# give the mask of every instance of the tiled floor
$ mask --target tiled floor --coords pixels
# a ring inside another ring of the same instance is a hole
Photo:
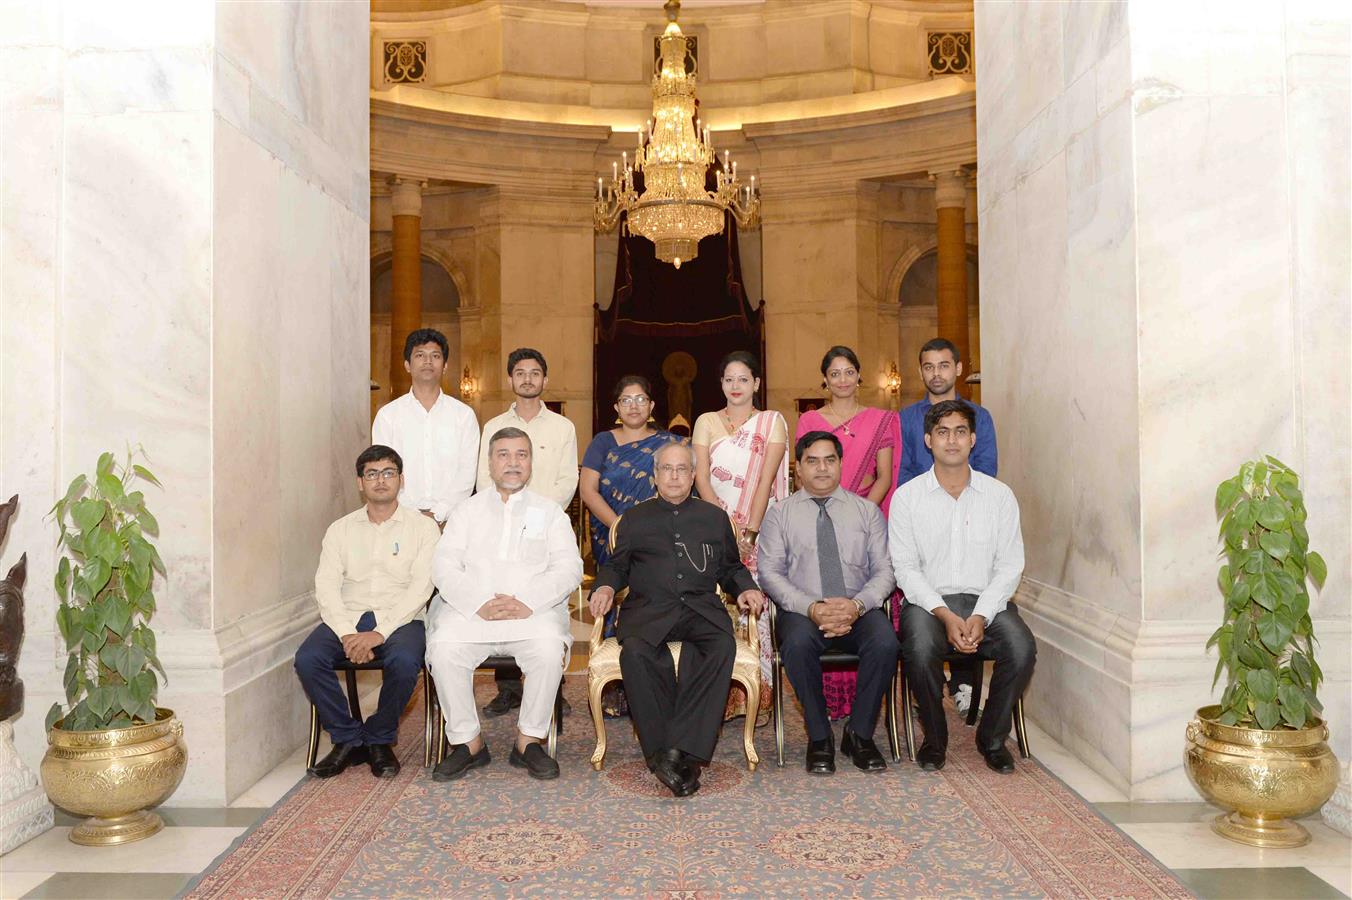
[[[1133,803],[1030,722],[1030,743],[1038,760],[1175,873],[1199,898],[1334,898],[1352,896],[1352,840],[1333,831],[1315,817],[1302,822],[1314,835],[1311,844],[1297,850],[1257,851],[1228,841],[1210,832],[1208,821],[1218,810],[1204,803]],[[165,807],[160,810],[167,823],[164,831],[149,840],[117,848],[85,848],[70,843],[66,836],[75,819],[57,812],[57,827],[0,859],[0,900],[12,898],[172,898],[291,789],[304,775],[304,750],[300,749],[225,809]]]

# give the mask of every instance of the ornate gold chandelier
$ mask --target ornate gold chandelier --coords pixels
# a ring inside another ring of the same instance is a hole
[[[596,231],[610,232],[625,213],[628,230],[652,241],[658,258],[679,268],[683,262],[696,258],[700,239],[723,231],[725,213],[731,213],[740,228],[755,228],[759,221],[759,193],[752,175],[749,185],[740,182],[729,152],[725,150],[720,161],[712,146],[709,128],[696,118],[696,76],[687,70],[687,39],[677,23],[679,0],[668,0],[664,7],[669,22],[660,40],[660,54],[652,82],[653,118],[639,131],[638,146],[631,165],[626,150],[620,163],[612,163],[612,180],[597,179],[594,220]],[[715,190],[706,189],[708,166],[715,165]],[[634,173],[643,175],[643,193],[636,192]]]

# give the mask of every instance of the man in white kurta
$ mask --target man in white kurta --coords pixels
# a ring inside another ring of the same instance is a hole
[[[474,670],[490,655],[512,655],[525,676],[517,737],[508,761],[539,779],[557,778],[559,768],[539,744],[547,735],[571,637],[566,601],[582,580],[582,562],[568,518],[556,503],[524,488],[531,475],[531,439],[523,430],[505,427],[490,437],[490,473],[494,488],[477,494],[455,508],[448,520],[434,557],[433,580],[439,592],[428,617],[427,661],[437,685],[452,750],[433,772],[434,781],[453,780],[490,762],[489,750],[483,739],[473,694]]]

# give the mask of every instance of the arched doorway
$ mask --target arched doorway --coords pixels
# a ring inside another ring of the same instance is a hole
[[[461,368],[459,310],[461,301],[460,292],[452,275],[439,261],[425,254],[421,258],[421,289],[422,327],[439,329],[447,338],[450,351],[441,389],[450,394],[457,394]],[[383,253],[371,259],[370,300],[372,406],[372,413],[392,398],[388,375],[392,349],[402,352],[402,345],[406,335],[391,335],[391,309],[392,287],[391,254]]]
[[[899,306],[898,326],[898,367],[901,375],[900,400],[902,406],[922,398],[924,389],[916,372],[919,349],[938,332],[937,283],[937,250],[930,248],[919,255],[900,275],[896,298]],[[978,268],[977,247],[968,244],[967,251],[968,311],[970,360],[964,361],[964,369],[967,374],[980,371]],[[979,402],[979,385],[972,385],[971,398]]]

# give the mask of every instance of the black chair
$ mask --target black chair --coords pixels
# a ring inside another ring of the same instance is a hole
[[[776,762],[778,767],[784,767],[784,740],[785,730],[783,714],[784,705],[783,694],[784,675],[777,631],[777,606],[772,602],[767,602],[770,618],[770,628],[773,652],[772,663],[773,687],[773,715],[775,728]],[[885,718],[893,762],[900,762],[900,740],[895,716],[896,694],[898,675],[894,672],[889,682],[884,702]],[[827,650],[819,656],[823,666],[839,667],[858,666],[859,659],[858,655],[841,651]],[[883,610],[891,621],[891,607],[890,600],[884,602]]]
[[[979,718],[984,688],[984,660],[954,650],[944,655],[943,660],[952,672],[970,669],[972,673],[972,696],[966,719],[967,726],[974,726]],[[902,719],[909,760],[914,761],[916,750],[913,721],[913,702],[903,664],[901,677]],[[1022,758],[1031,758],[1024,713],[1023,699],[1021,695],[1015,702],[1012,715],[1017,744]]]
[[[449,745],[445,736],[445,721],[441,711],[434,680],[429,677],[425,679],[429,725],[427,766],[439,764],[444,758]],[[566,677],[566,663],[565,676],[560,681],[546,741],[546,750],[551,758],[557,758],[557,740],[563,729],[563,688]],[[508,669],[517,670],[516,658],[509,656],[490,656],[481,663],[478,668],[496,671]]]
[[[334,666],[334,671],[345,673],[346,692],[352,716],[358,720],[362,719],[356,672],[363,671],[383,670],[383,662],[377,658],[365,663],[355,663],[345,660]],[[431,704],[435,702],[430,674],[425,665],[422,671],[424,688],[424,766],[431,765],[433,729],[432,725]],[[321,729],[316,705],[311,702],[309,747],[307,757],[307,768],[313,767],[317,760]]]

